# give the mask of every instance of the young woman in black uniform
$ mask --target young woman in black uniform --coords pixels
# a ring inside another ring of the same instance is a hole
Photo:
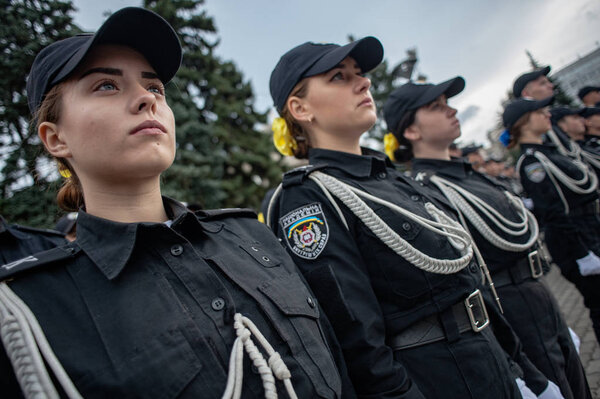
[[[3,397],[20,397],[18,381],[25,397],[114,398],[238,398],[275,397],[326,398],[355,397],[351,385],[336,368],[336,359],[344,367],[339,351],[324,339],[334,335],[319,315],[319,307],[290,259],[268,229],[246,210],[199,211],[196,216],[175,200],[160,196],[160,174],[172,164],[175,151],[175,122],[164,94],[164,85],[174,76],[181,62],[181,48],[174,30],[158,15],[140,8],[125,8],[111,15],[95,35],[79,35],[50,45],[38,54],[28,78],[29,105],[36,117],[39,135],[48,151],[55,156],[68,179],[59,196],[59,203],[68,208],[78,207],[77,241],[0,268],[0,323],[6,355],[0,359],[0,389]]]
[[[584,372],[574,346],[569,337],[569,332],[552,295],[540,279],[542,272],[537,243],[538,237],[538,225],[534,217],[525,207],[519,198],[509,192],[498,182],[474,170],[468,162],[450,157],[448,148],[460,135],[460,124],[456,116],[456,110],[447,104],[447,99],[458,94],[464,89],[465,83],[463,77],[456,77],[436,85],[408,83],[394,90],[386,102],[384,112],[387,125],[391,132],[386,137],[386,152],[391,159],[400,162],[411,161],[412,175],[428,186],[437,188],[459,211],[475,242],[482,260],[487,265],[500,299],[504,315],[521,340],[525,353],[548,378],[559,386],[565,398],[591,398]],[[557,389],[553,383],[547,390]]]
[[[600,260],[600,224],[598,216],[598,178],[588,165],[562,154],[553,146],[543,144],[543,136],[550,127],[550,114],[546,108],[552,101],[551,97],[544,100],[518,99],[509,104],[504,111],[503,118],[508,146],[520,145],[521,153],[517,165],[523,187],[533,201],[535,210],[544,227],[546,243],[553,260],[560,268],[563,275],[577,286],[584,298],[584,303],[589,309],[597,339],[600,341]]]
[[[367,37],[347,45],[304,43],[283,55],[271,75],[270,88],[275,105],[281,117],[273,121],[274,143],[281,153],[307,159],[310,164],[287,173],[268,206],[265,218],[297,263],[330,319],[343,349],[350,375],[359,396],[366,398],[508,398],[520,396],[504,354],[487,324],[478,287],[481,281],[480,269],[474,261],[468,234],[422,187],[396,170],[384,154],[359,147],[359,136],[375,124],[376,114],[369,80],[363,75],[382,61],[383,49],[377,38]],[[474,311],[470,318],[467,308]]]

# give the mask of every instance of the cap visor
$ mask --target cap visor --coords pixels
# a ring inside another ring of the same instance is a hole
[[[326,54],[321,58],[302,75],[308,77],[324,73],[336,67],[346,58],[350,56],[355,60],[363,73],[368,72],[380,64],[383,58],[383,48],[379,40],[374,37],[369,36],[351,43],[344,46],[338,47]]]
[[[443,94],[445,94],[447,98],[453,97],[463,91],[465,86],[465,81],[462,77],[458,76],[458,77],[453,78],[439,84],[428,87],[427,89],[421,96],[411,107],[411,109],[416,109],[433,101]]]

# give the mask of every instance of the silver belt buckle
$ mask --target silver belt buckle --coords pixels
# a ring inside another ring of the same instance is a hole
[[[540,256],[537,250],[531,252],[527,255],[528,257],[529,265],[532,277],[535,279],[537,279],[543,275],[543,270],[541,262]]]
[[[478,332],[482,330],[489,325],[489,319],[488,315],[483,299],[482,295],[479,289],[477,289],[467,297],[464,301],[465,306],[470,322],[472,328],[474,332]],[[482,318],[479,318],[476,316],[474,310],[479,307]]]

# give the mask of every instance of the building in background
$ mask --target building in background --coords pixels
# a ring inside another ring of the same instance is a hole
[[[559,83],[564,92],[580,104],[582,104],[577,95],[579,89],[585,86],[600,86],[600,46],[593,51],[550,75],[553,80]]]

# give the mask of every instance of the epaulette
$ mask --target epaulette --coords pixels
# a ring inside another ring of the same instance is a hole
[[[0,282],[23,272],[29,270],[50,264],[56,262],[73,257],[82,249],[74,242],[72,242],[67,244],[31,255],[4,265],[0,266]]]
[[[30,233],[48,235],[53,236],[64,237],[64,234],[56,230],[50,229],[38,228],[27,226],[15,224],[13,224],[9,227],[28,233]]]
[[[314,171],[320,169],[326,168],[328,165],[317,165],[319,166],[311,165],[305,165],[293,169],[283,174],[282,184],[283,188],[290,187],[288,186],[298,185],[302,184],[305,179]]]
[[[433,171],[429,170],[418,171],[414,176],[413,179],[418,182],[425,185],[428,185],[431,178],[435,173]]]
[[[247,208],[222,208],[224,209],[200,210],[195,212],[195,214],[200,220],[205,221],[216,220],[225,218],[236,217],[241,217],[257,219],[257,215],[255,211],[251,209]]]

